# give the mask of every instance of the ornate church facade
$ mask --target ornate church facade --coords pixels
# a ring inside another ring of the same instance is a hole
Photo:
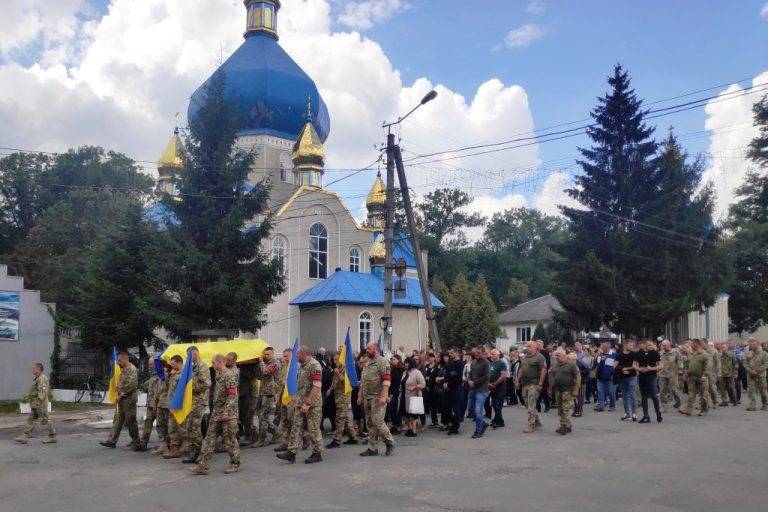
[[[359,224],[338,194],[323,188],[325,169],[324,143],[330,132],[329,112],[314,82],[278,44],[277,19],[280,0],[245,0],[246,14],[245,42],[219,67],[226,77],[225,94],[237,98],[239,111],[246,123],[237,141],[239,147],[254,151],[256,159],[247,181],[254,185],[267,181],[271,188],[267,213],[273,219],[273,228],[265,250],[280,262],[286,290],[267,307],[263,328],[255,334],[277,348],[289,347],[297,337],[310,346],[334,347],[342,343],[348,327],[354,344],[361,346],[379,338],[384,293],[383,288],[384,247],[382,235],[386,203],[385,186],[380,176],[376,176],[366,200],[367,221]],[[395,299],[393,346],[422,347],[428,330],[415,272],[415,261],[410,242],[405,239],[395,244],[394,255],[405,259],[408,267],[404,296]],[[158,188],[174,193],[173,179],[182,167],[181,143],[176,130],[159,161]],[[187,118],[195,116],[206,86],[205,82],[191,97]],[[433,296],[433,305],[438,308],[443,305]]]

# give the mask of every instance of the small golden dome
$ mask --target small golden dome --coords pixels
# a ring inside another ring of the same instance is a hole
[[[324,149],[321,141],[312,123],[309,120],[305,125],[293,147],[292,159],[295,169],[301,168],[306,169],[323,170],[324,166]]]
[[[370,263],[373,265],[384,265],[386,258],[386,250],[384,241],[384,237],[382,234],[378,234],[371,247],[368,254]]]
[[[379,171],[366,199],[366,207],[369,208],[377,206],[386,206],[386,187]]]
[[[179,133],[178,128],[176,128],[166,148],[157,163],[159,171],[166,169],[178,169],[183,167],[183,162],[181,157],[183,145],[178,134]]]

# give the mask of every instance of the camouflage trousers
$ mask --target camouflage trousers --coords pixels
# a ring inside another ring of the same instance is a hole
[[[709,384],[708,378],[705,378],[690,376],[687,381],[688,387],[688,401],[685,409],[689,412],[693,411],[695,404],[696,397],[700,395],[700,411],[705,414],[709,408],[708,404],[709,394],[708,388]]]
[[[305,415],[299,408],[290,403],[293,415],[291,427],[287,442],[288,451],[295,454],[302,442],[304,435],[306,435],[312,445],[313,453],[322,453],[322,435],[321,431],[322,413],[322,406],[314,406],[309,409]]]
[[[673,404],[680,404],[681,400],[677,375],[670,377],[660,377],[659,380],[660,396],[659,396],[661,403],[666,411],[669,402],[673,400]]]
[[[261,395],[259,399],[257,410],[258,424],[258,432],[256,436],[256,440],[266,442],[267,435],[272,434],[274,438],[277,429],[276,424],[276,397],[273,395]]]
[[[240,450],[237,438],[238,426],[238,418],[234,418],[226,420],[212,420],[209,425],[205,438],[202,443],[198,460],[198,465],[201,469],[208,470],[216,445],[217,432],[221,433],[223,448],[228,452],[230,459],[230,464],[235,467],[240,467]]]
[[[718,398],[717,394],[718,390],[718,383],[719,377],[717,377],[713,374],[708,375],[708,390],[710,397],[710,403],[714,406],[718,404]]]
[[[132,399],[123,399],[119,401],[116,407],[113,419],[113,426],[108,441],[113,443],[117,441],[124,425],[127,428],[133,443],[140,443],[140,438],[136,415],[137,399]]]
[[[183,439],[184,435],[182,426],[177,421],[174,415],[168,411],[168,443],[169,447],[173,447],[180,448],[183,443]]]
[[[276,422],[277,426],[276,437],[282,440],[286,443],[291,431],[293,419],[293,409],[289,403],[288,407],[281,402],[280,403]]]
[[[522,392],[528,414],[528,426],[531,428],[536,428],[542,425],[536,407],[539,395],[538,386],[534,384],[530,384],[522,387]]]
[[[168,432],[168,409],[157,408],[147,408],[143,426],[141,441],[144,446],[148,444],[154,424],[157,423],[156,427],[160,444],[167,444]]]
[[[33,406],[27,418],[25,427],[23,433],[26,435],[30,434],[34,429],[39,421],[42,426],[47,426],[49,437],[55,437],[56,433],[53,425],[50,420],[47,408],[47,402],[38,406]]]
[[[731,377],[724,376],[719,379],[719,391],[721,395],[722,404],[730,400],[731,405],[736,405],[737,401],[736,391],[735,386],[735,379]]]
[[[187,443],[189,452],[191,456],[197,456],[201,450],[202,440],[202,421],[205,410],[205,403],[193,403],[192,410],[186,418],[184,422],[184,439]],[[216,432],[214,428],[214,437]]]
[[[387,445],[394,445],[394,440],[385,422],[386,405],[380,405],[378,397],[373,398],[366,398],[364,405],[364,412],[368,434],[368,444],[370,449],[376,450],[379,438]]]
[[[558,411],[558,413],[560,420],[560,425],[567,428],[572,428],[572,421],[571,421],[574,408],[574,398],[571,390],[562,390],[554,389],[554,397]]]
[[[348,430],[351,439],[356,439],[357,437],[355,428],[353,424],[349,419],[349,409],[351,402],[351,395],[349,394],[335,395],[336,416],[335,419],[335,427],[333,435],[333,438],[337,443],[340,442],[346,428]]]
[[[761,372],[756,375],[748,375],[747,381],[748,383],[747,389],[748,393],[748,408],[756,408],[757,396],[759,393],[762,406],[764,407],[768,406],[768,392],[766,389],[766,372]]]

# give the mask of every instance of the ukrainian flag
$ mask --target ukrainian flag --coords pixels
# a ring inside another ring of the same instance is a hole
[[[118,395],[118,386],[121,376],[121,368],[117,363],[118,359],[116,347],[113,347],[111,362],[111,367],[112,367],[107,396],[107,402],[113,404],[117,403]]]
[[[192,410],[193,370],[193,366],[192,359],[188,350],[187,353],[185,363],[182,369],[177,387],[169,404],[169,409],[176,419],[177,423],[181,424],[187,416]]]
[[[297,354],[299,347],[299,340],[297,337],[292,348],[292,354],[286,378],[286,383],[281,400],[283,405],[287,405],[292,402],[298,391],[298,365]]]
[[[347,394],[351,393],[352,389],[359,386],[359,382],[357,378],[356,369],[354,358],[354,354],[352,350],[350,335],[350,328],[348,327],[344,344],[342,347],[339,357],[339,365],[343,366],[345,370],[344,379],[344,393]]]

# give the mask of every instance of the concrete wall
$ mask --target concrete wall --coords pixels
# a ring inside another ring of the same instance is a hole
[[[718,298],[715,304],[701,311],[693,311],[667,323],[665,335],[676,344],[691,338],[705,338],[711,341],[723,341],[729,339],[728,325],[729,327],[728,295],[722,294]]]
[[[336,317],[336,305],[331,305],[318,308],[309,308],[301,313],[300,331],[301,337],[300,341],[302,345],[306,345],[315,353],[318,348],[322,346],[331,351],[335,348],[337,343]]]
[[[34,362],[44,363],[46,375],[50,373],[50,357],[53,347],[54,322],[47,309],[46,304],[40,302],[40,291],[23,289],[23,278],[7,275],[7,265],[0,265],[0,291],[20,293],[19,341],[0,341],[0,399],[16,399],[27,393],[31,380],[31,367]]]

